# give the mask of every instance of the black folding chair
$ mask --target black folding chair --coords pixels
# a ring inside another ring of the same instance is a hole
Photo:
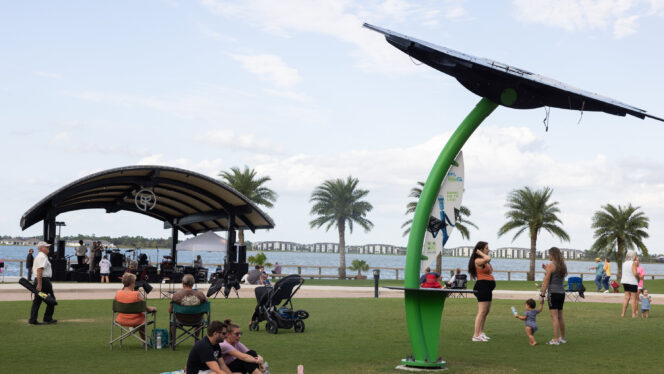
[[[456,275],[454,283],[450,289],[453,290],[466,290],[467,286],[467,277],[465,274],[461,274],[457,276]],[[466,297],[466,293],[462,292],[451,292],[448,297],[459,298],[464,298]]]

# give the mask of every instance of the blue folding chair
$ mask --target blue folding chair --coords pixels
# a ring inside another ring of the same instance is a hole
[[[566,299],[573,301],[578,301],[580,297],[584,297],[582,292],[586,289],[583,286],[581,277],[569,277],[565,286],[566,295]]]

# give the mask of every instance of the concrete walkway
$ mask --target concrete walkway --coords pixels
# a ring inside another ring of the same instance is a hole
[[[58,300],[64,300],[113,299],[115,292],[121,288],[121,283],[103,283],[53,282],[55,295]],[[297,294],[297,298],[369,298],[374,297],[374,287],[313,286],[303,285]],[[18,279],[14,277],[7,277],[4,283],[0,283],[0,301],[31,301],[31,294],[23,287],[17,283]],[[539,290],[525,291],[501,290],[494,290],[493,297],[499,299],[525,300],[529,298],[538,299]],[[609,293],[585,292],[585,298],[578,300],[586,302],[622,303],[624,295],[620,293]],[[403,291],[380,288],[378,297],[403,298]],[[242,285],[239,294],[240,298],[254,298],[254,291],[255,285]],[[147,298],[158,298],[160,294],[160,284],[151,284],[154,288]],[[664,304],[664,295],[656,294],[651,294],[653,304]],[[200,284],[197,288],[206,293],[210,284]],[[165,292],[167,285],[162,284],[162,288]],[[181,289],[180,285],[176,285],[175,290]],[[221,292],[216,298],[223,298]],[[231,297],[235,298],[235,293],[231,292]]]

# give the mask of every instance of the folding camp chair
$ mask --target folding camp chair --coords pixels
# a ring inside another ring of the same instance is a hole
[[[122,340],[131,336],[133,336],[143,343],[146,351],[148,350],[148,342],[147,325],[153,325],[153,329],[156,328],[156,312],[151,312],[147,311],[147,305],[145,301],[140,301],[132,303],[123,303],[113,300],[113,306],[111,324],[111,333],[110,348],[112,351],[114,342],[119,341],[120,347],[122,346]],[[117,322],[116,321],[116,313],[134,314],[145,313],[145,322],[142,324],[134,327],[124,326]],[[120,336],[114,338],[115,325],[120,328]],[[139,331],[145,327],[145,338],[141,338]]]
[[[199,341],[195,334],[199,333],[201,337],[205,337],[207,327],[209,326],[210,320],[210,303],[209,301],[202,304],[193,306],[184,306],[174,303],[172,304],[173,308],[171,313],[169,314],[170,324],[170,332],[171,336],[170,340],[171,348],[173,351],[177,345],[190,337],[194,337],[194,341]],[[197,322],[189,323],[178,321],[176,313],[180,314],[195,315],[200,315],[200,320]],[[178,330],[183,332],[178,336]]]
[[[458,275],[455,279],[454,283],[450,289],[453,290],[466,290],[467,286],[467,276],[464,274]],[[466,297],[466,293],[462,292],[453,292],[449,293],[448,297],[457,298],[464,298]]]
[[[585,289],[582,284],[582,277],[569,277],[565,290],[566,295],[566,299],[572,301],[579,301],[579,296],[583,297],[583,292]]]

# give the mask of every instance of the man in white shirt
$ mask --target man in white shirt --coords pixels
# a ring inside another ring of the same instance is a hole
[[[84,264],[85,260],[86,253],[88,252],[88,249],[84,244],[83,240],[79,240],[79,245],[76,250],[76,254],[78,262],[79,266],[80,265]]]
[[[55,299],[51,282],[52,272],[51,264],[47,256],[50,250],[51,244],[42,241],[37,244],[39,253],[34,260],[32,271],[34,278],[34,285],[38,291],[46,293]],[[42,297],[34,296],[30,317],[28,323],[34,325],[41,325],[42,323],[37,321],[38,312],[42,301]],[[55,306],[47,304],[43,320],[45,324],[56,324],[58,320],[52,319]]]

